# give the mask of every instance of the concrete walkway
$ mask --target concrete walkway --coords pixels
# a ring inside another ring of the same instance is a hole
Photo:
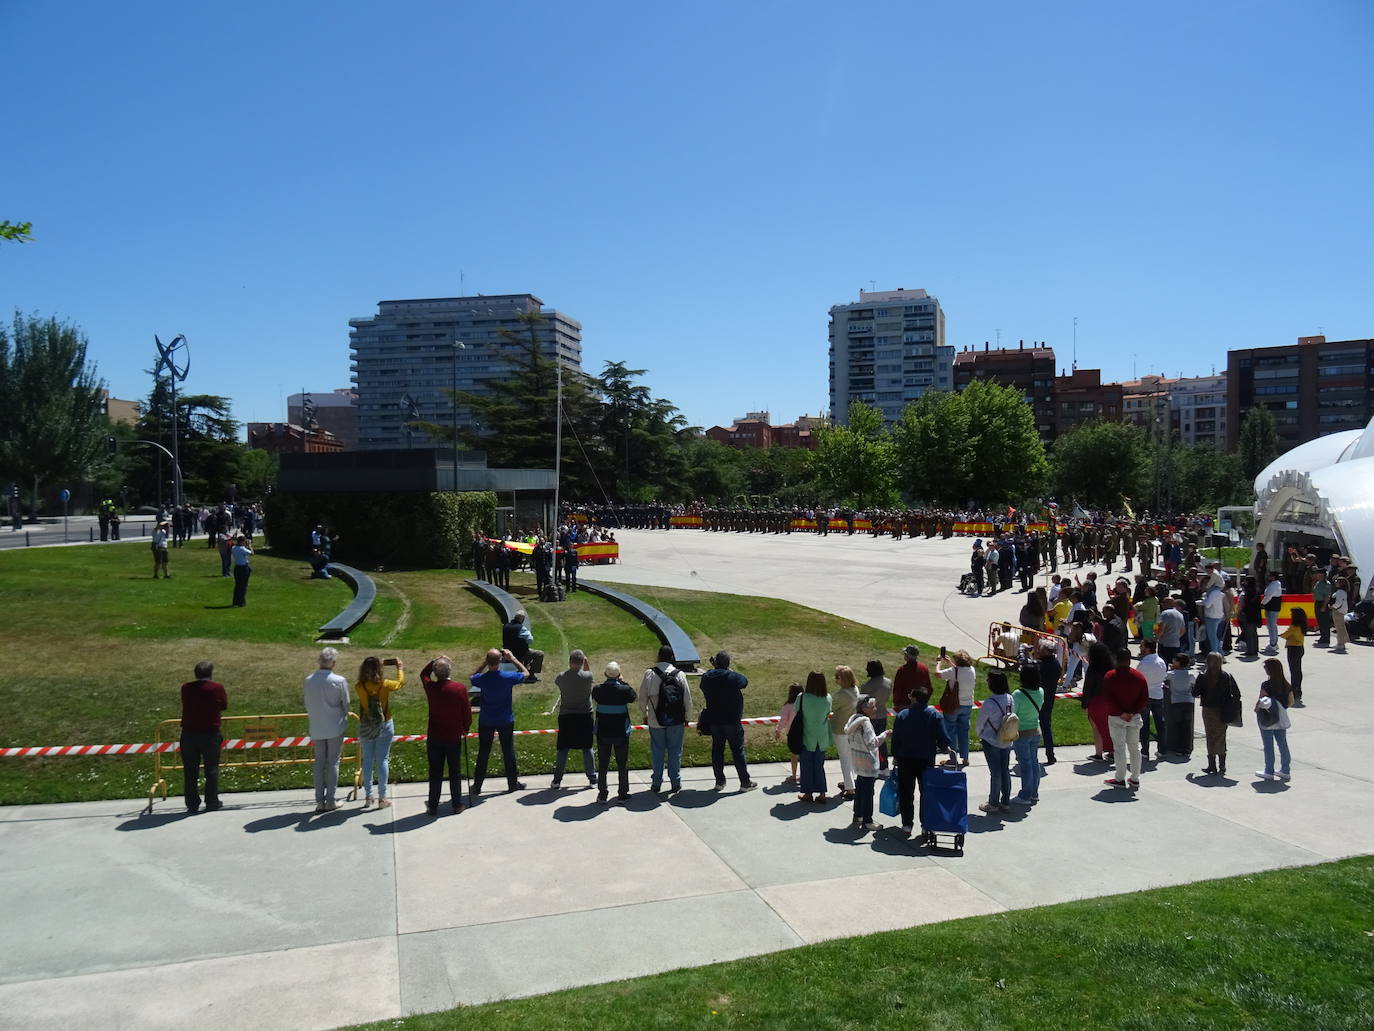
[[[1349,657],[1308,649],[1307,709],[1294,711],[1292,784],[1257,782],[1258,736],[1253,720],[1231,735],[1230,778],[1198,778],[1201,762],[1148,764],[1139,793],[1106,790],[1102,765],[1083,761],[1088,748],[1060,749],[1035,809],[996,820],[974,816],[965,856],[915,847],[891,831],[858,837],[849,827],[849,808],[803,806],[781,783],[786,766],[756,767],[761,792],[715,794],[709,769],[688,771],[682,794],[659,801],[640,789],[626,808],[598,806],[588,788],[551,792],[547,778],[527,778],[531,791],[491,796],[461,816],[426,817],[420,785],[401,785],[394,809],[312,816],[308,792],[235,795],[218,814],[184,815],[174,798],[146,817],[136,801],[0,809],[0,905],[7,916],[0,937],[8,961],[0,977],[0,1013],[15,1027],[179,1028],[208,1021],[225,1028],[326,1028],[752,955],[848,934],[854,905],[865,906],[877,930],[1374,852],[1374,805],[1364,732],[1354,719],[1374,683],[1374,649],[1354,647]],[[1015,617],[1019,596],[980,600],[949,597],[970,542],[782,538],[677,531],[621,534],[625,564],[595,570],[605,580],[783,596],[929,641],[969,647],[993,618]],[[1257,665],[1231,662],[1248,697],[1260,679]],[[986,775],[977,756],[970,768],[971,802],[986,791]]]

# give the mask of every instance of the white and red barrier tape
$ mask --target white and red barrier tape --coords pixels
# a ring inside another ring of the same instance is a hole
[[[179,751],[179,741],[169,741],[158,743],[145,743],[85,745],[0,747],[0,758],[31,758],[146,755]],[[244,750],[309,746],[312,740],[307,736],[259,740],[247,739],[225,739],[221,746],[222,750]],[[770,725],[780,722],[780,716],[741,719],[741,725]],[[397,734],[392,740],[397,743],[427,742],[427,734]],[[543,735],[558,734],[557,728],[538,728],[514,731],[514,735]],[[1079,693],[1058,693],[1057,698],[1080,698]],[[633,725],[634,730],[648,730],[647,725]],[[467,738],[476,739],[477,733],[468,733]],[[345,743],[354,743],[357,738],[346,738]],[[981,708],[980,703],[975,702],[974,709]]]

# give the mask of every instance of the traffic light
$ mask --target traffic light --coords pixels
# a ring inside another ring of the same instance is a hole
[[[107,452],[110,457],[116,456],[117,452],[117,438],[113,435],[107,435],[106,440]]]

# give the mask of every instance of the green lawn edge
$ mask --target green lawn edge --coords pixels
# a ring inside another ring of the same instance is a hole
[[[1240,876],[851,937],[725,963],[358,1026],[354,1031],[458,1029],[586,1029],[804,1028],[808,1031],[885,1027],[915,1029],[1254,1029],[1339,1031],[1370,1028],[1374,998],[1374,858],[1366,856],[1332,863]],[[664,942],[663,963],[670,967],[693,948],[689,941]],[[864,909],[854,913],[854,927],[863,927]],[[501,962],[519,965],[514,954]]]

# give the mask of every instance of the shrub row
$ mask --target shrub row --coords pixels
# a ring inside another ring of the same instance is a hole
[[[265,533],[272,549],[285,554],[308,554],[311,530],[322,523],[336,542],[332,557],[347,563],[396,568],[451,568],[471,565],[470,543],[475,533],[490,534],[495,528],[496,495],[492,492],[438,493],[272,493],[265,505]]]

